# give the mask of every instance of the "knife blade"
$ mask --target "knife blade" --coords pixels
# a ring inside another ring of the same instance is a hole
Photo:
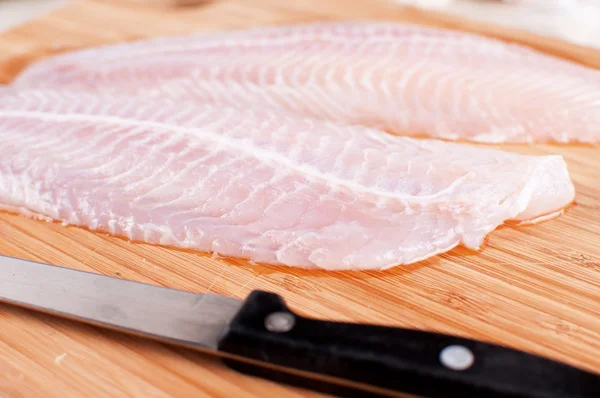
[[[244,300],[210,293],[199,294],[157,286],[0,255],[0,301],[19,306],[183,347],[218,354],[230,368],[244,373],[340,396],[390,396],[406,393],[429,397],[530,397],[535,398],[598,397],[600,392],[600,376],[559,362],[506,347],[439,333],[374,325],[333,322],[303,317],[290,310],[279,295],[262,291],[254,291]]]

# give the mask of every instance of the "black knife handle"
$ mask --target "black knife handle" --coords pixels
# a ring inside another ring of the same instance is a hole
[[[600,376],[557,362],[513,349],[443,334],[407,329],[359,324],[320,321],[299,316],[292,312],[278,295],[254,290],[249,296],[219,342],[219,350],[225,352],[280,366],[362,383],[395,391],[429,397],[447,397],[504,398],[508,397],[555,398],[600,398]],[[338,386],[328,382],[318,381],[236,361],[226,360],[229,366],[239,371],[277,381],[301,386],[342,396],[380,396],[385,394]]]

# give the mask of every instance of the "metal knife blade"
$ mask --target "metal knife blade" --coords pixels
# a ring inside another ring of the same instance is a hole
[[[231,368],[252,375],[346,397],[389,396],[406,393],[429,397],[552,398],[595,398],[600,396],[600,376],[562,363],[506,347],[439,333],[382,326],[325,321],[302,317],[289,309],[279,295],[255,290],[244,300],[212,294],[197,294],[156,286],[4,256],[0,256],[0,301],[178,345],[218,353]]]
[[[0,300],[40,311],[139,335],[216,350],[218,338],[242,305],[242,300],[214,294],[199,294],[125,280],[92,273],[39,263],[0,255]]]

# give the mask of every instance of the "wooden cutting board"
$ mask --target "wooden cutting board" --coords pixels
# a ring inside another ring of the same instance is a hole
[[[244,297],[253,289],[266,289],[283,295],[292,307],[303,314],[328,319],[375,323],[440,331],[507,345],[600,373],[600,149],[596,147],[547,145],[527,146],[505,145],[500,148],[531,154],[563,154],[577,189],[576,203],[563,217],[530,227],[502,227],[490,234],[486,245],[479,253],[460,248],[426,261],[381,272],[337,272],[311,271],[264,265],[252,265],[243,260],[214,258],[207,254],[133,243],[76,228],[29,220],[15,215],[0,212],[0,253],[174,288]],[[241,397],[311,397],[319,395],[238,374],[222,366],[216,359],[6,306],[0,304],[0,397]],[[76,48],[153,36],[328,19],[368,18],[406,21],[474,31],[526,44],[591,66],[600,67],[600,52],[525,33],[399,7],[391,1],[357,0],[315,0],[293,1],[269,0],[215,0],[199,7],[156,8],[140,5],[123,6],[121,1],[78,1],[47,16],[0,36],[0,79],[7,83],[26,63],[45,55]]]

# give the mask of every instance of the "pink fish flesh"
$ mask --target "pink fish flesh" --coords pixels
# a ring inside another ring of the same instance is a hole
[[[264,110],[241,110],[208,104],[190,103],[173,105],[136,98],[116,98],[93,94],[29,90],[18,93],[0,90],[0,206],[11,211],[88,228],[139,241],[252,259],[257,262],[333,270],[352,269],[382,269],[418,261],[462,244],[474,249],[481,245],[485,235],[507,220],[528,220],[559,211],[572,201],[575,193],[562,156],[528,156],[434,140],[422,140],[393,136],[376,129],[301,118]]]
[[[600,72],[517,45],[462,32],[402,24],[363,21],[359,22],[326,22],[145,40],[68,53],[41,60],[24,71],[13,84],[20,88],[58,88],[139,95],[173,100],[178,103],[184,100],[230,105],[240,109],[262,107],[349,124],[361,124],[401,135],[428,136],[490,143],[509,142],[581,142],[594,143],[600,140]]]

